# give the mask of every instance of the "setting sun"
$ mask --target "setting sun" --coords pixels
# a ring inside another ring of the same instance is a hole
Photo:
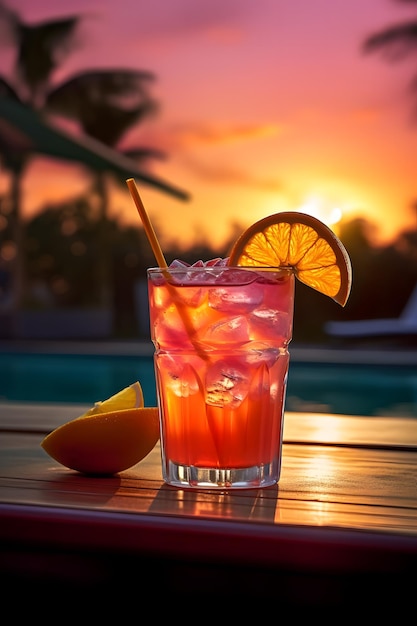
[[[336,207],[319,198],[312,198],[296,210],[306,213],[315,217],[331,227],[341,221],[343,215],[343,211],[340,207]]]

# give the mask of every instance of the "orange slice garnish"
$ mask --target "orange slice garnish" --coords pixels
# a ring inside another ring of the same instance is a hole
[[[230,251],[228,264],[232,266],[265,267],[286,269],[294,272],[298,280],[312,288],[333,299],[343,307],[346,303],[350,293],[352,281],[352,270],[349,256],[342,242],[328,226],[313,216],[293,211],[288,211],[271,215],[251,225],[237,240]]]

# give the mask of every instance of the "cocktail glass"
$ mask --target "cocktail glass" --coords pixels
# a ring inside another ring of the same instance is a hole
[[[191,266],[183,265],[148,269],[148,282],[151,337],[155,347],[154,360],[160,421],[162,465],[163,477],[166,483],[180,487],[223,489],[266,487],[277,483],[280,479],[284,409],[289,361],[288,347],[292,334],[295,277],[292,272],[263,267],[253,268],[231,267],[220,261],[211,265]]]

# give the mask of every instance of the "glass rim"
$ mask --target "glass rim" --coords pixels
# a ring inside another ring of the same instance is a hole
[[[262,266],[205,266],[199,267],[191,266],[187,267],[162,268],[158,267],[148,268],[146,276],[148,281],[155,284],[163,282],[180,286],[200,285],[204,285],[213,287],[217,285],[247,285],[260,280],[270,282],[279,283],[288,282],[295,283],[295,273],[293,269]]]
[[[160,267],[154,266],[146,269],[146,271],[150,273],[180,273],[189,272],[222,271],[239,270],[244,271],[267,272],[274,272],[276,273],[281,272],[287,274],[294,274],[294,271],[292,267],[262,266],[224,266],[216,265],[214,266],[195,266],[173,267]]]

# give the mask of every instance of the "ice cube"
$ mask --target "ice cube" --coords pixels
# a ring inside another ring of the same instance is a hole
[[[225,360],[221,360],[208,367],[206,374],[205,389],[206,387],[206,404],[218,407],[237,408],[246,397],[248,393],[249,385],[249,370],[245,367],[244,362],[238,365]]]
[[[187,270],[191,267],[189,263],[178,259],[174,259],[169,266],[168,271],[164,273],[165,277],[168,273],[169,278],[168,279],[170,283],[179,284],[183,283],[185,281],[189,281]],[[174,271],[169,272],[173,269]]]
[[[170,263],[169,268],[176,269],[180,268],[185,268],[190,267],[190,264],[184,261],[177,259],[175,259]]]
[[[248,313],[261,303],[263,298],[263,291],[261,286],[256,283],[254,283],[249,286],[236,286],[220,287],[213,289],[209,292],[209,305],[215,309],[224,312],[232,312],[236,314]]]
[[[217,344],[241,344],[246,343],[249,339],[249,326],[246,317],[242,316],[234,316],[236,317],[226,318],[207,327],[204,333],[202,333],[201,338],[204,343]]]
[[[205,266],[203,262],[196,262],[193,266],[177,266],[172,268],[171,277],[170,282],[183,285],[192,283],[196,285],[209,285],[217,282],[219,273],[220,272],[219,268]]]
[[[175,396],[185,398],[197,394],[201,386],[198,374],[194,367],[190,363],[186,363],[182,360],[177,360],[167,355],[164,357],[160,357],[159,365],[164,379],[164,385],[171,390]]]
[[[195,269],[206,268],[206,263],[200,259],[191,265],[183,260],[175,259],[169,266],[168,270],[175,270],[171,272],[171,282],[184,284],[185,283],[196,283],[203,284],[206,282],[214,282],[216,277],[204,271],[200,273]]]
[[[223,284],[243,285],[247,285],[258,280],[260,276],[255,271],[238,268],[228,268],[228,270],[224,272],[219,271],[217,278],[217,282]],[[222,262],[215,267],[225,266],[227,264]]]
[[[231,269],[229,268],[227,272],[223,272],[221,268],[226,267],[228,259],[218,257],[207,261],[198,260],[191,265],[183,260],[175,259],[169,266],[168,271],[173,270],[171,273],[171,281],[183,283],[184,281],[205,284],[219,283],[224,284],[238,284],[243,285],[248,284],[257,280],[259,276],[255,272],[237,268]],[[199,268],[205,271],[198,272]]]
[[[189,337],[188,331],[180,314],[175,305],[172,305],[157,316],[154,323],[154,338],[157,344],[165,349],[171,348],[175,348],[179,346],[183,346],[189,347],[192,345]]]
[[[252,366],[265,363],[270,369],[278,359],[283,349],[270,345],[270,343],[252,341],[242,347],[246,354],[246,362]]]
[[[261,340],[266,339],[282,342],[288,342],[291,336],[291,318],[287,312],[268,308],[259,308],[251,312],[248,319],[250,328],[250,333],[253,338]]]

